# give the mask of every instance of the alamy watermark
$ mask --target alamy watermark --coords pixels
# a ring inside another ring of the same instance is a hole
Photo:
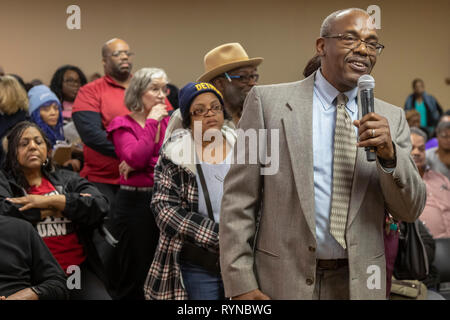
[[[66,12],[69,16],[68,16],[66,21],[66,25],[69,30],[81,30],[81,10],[79,6],[72,4],[67,7]],[[366,12],[370,15],[369,22],[369,28],[374,29],[381,29],[381,8],[377,5],[371,5],[367,7]]]
[[[370,15],[370,21],[369,19],[370,25],[370,27],[373,29],[381,29],[381,10],[379,6],[377,5],[371,5],[367,8],[366,12]]]
[[[75,265],[71,265],[67,267],[66,273],[68,277],[66,281],[66,285],[69,290],[71,290],[75,289],[80,290],[81,288],[81,270],[79,266]]]
[[[246,130],[240,129],[235,130],[237,137],[233,151],[233,156],[229,158],[227,163],[232,164],[239,164],[260,165],[260,175],[273,175],[279,172],[280,149],[279,151],[279,129],[253,129],[251,128]],[[177,163],[194,164],[196,157],[201,161],[209,162],[214,159],[223,159],[227,157],[223,153],[223,146],[226,138],[224,136],[222,131],[217,129],[209,129],[202,132],[202,121],[195,121],[192,135],[197,150],[203,142],[210,142],[203,150],[200,154],[194,155],[193,152],[194,148],[185,147],[176,154],[172,154],[173,160]],[[177,129],[172,133],[172,137],[176,140],[177,133],[185,129]]]
[[[367,279],[367,287],[369,290],[380,289],[381,289],[381,269],[379,266],[375,265],[371,265],[367,267],[367,273],[369,276]]]
[[[71,5],[67,7],[66,12],[69,15],[66,21],[66,25],[69,30],[80,30],[81,28],[81,10],[79,6],[77,5]]]

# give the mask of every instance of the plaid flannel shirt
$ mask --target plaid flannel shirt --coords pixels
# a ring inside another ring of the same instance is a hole
[[[144,285],[145,298],[149,300],[165,299],[186,300],[188,296],[183,284],[179,260],[180,253],[184,242],[186,241],[216,253],[219,251],[219,224],[213,221],[208,217],[198,213],[198,190],[195,166],[188,166],[174,163],[170,156],[163,151],[167,149],[163,146],[160,157],[154,172],[154,191],[151,204],[151,208],[155,215],[155,219],[160,231],[160,236],[158,246]],[[179,143],[183,140],[179,135],[174,141],[168,140],[165,144]],[[233,129],[224,129],[233,132],[227,136],[236,137]],[[187,131],[184,135],[191,133]],[[234,145],[235,140],[231,141]]]

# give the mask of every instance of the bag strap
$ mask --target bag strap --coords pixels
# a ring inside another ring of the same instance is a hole
[[[420,234],[419,225],[419,220],[417,219],[413,224],[415,232],[416,232],[416,236],[418,239],[421,246],[422,252],[424,258],[424,262],[426,271],[426,275],[430,274],[429,273],[429,263],[425,245]]]
[[[197,163],[196,166],[199,177],[203,191],[204,196],[207,209],[209,218],[214,221],[215,221],[214,217],[211,203],[210,199],[209,194],[204,176],[201,166],[201,164]]]

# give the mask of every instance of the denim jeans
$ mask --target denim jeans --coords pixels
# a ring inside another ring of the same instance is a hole
[[[190,300],[224,300],[225,298],[223,284],[221,277],[213,274],[200,267],[186,262],[181,262],[181,269],[183,281]]]

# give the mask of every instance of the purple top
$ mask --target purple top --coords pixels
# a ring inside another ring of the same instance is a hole
[[[425,149],[427,150],[433,148],[438,147],[438,143],[437,138],[433,138],[431,139],[426,142]]]
[[[124,161],[135,170],[128,175],[128,179],[126,181],[122,175],[119,181],[120,185],[139,187],[152,187],[154,183],[154,166],[156,165],[159,155],[159,151],[164,140],[164,136],[170,117],[166,117],[160,121],[160,134],[159,141],[155,143],[155,139],[158,127],[158,121],[151,119],[147,119],[144,128],[130,116],[126,115],[117,117],[112,120],[107,129],[108,139],[114,143],[115,150],[120,162]]]

